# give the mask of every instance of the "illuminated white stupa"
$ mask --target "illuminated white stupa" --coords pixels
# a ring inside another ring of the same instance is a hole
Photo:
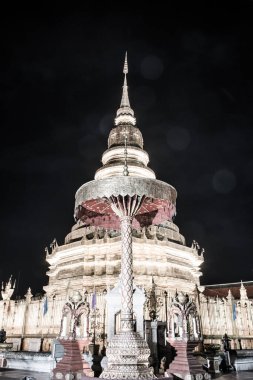
[[[16,350],[37,351],[51,351],[54,339],[61,333],[63,337],[68,334],[67,327],[63,327],[62,312],[65,302],[78,292],[86,303],[86,311],[79,320],[75,335],[80,342],[80,348],[85,351],[91,343],[95,343],[101,352],[122,328],[122,311],[127,315],[128,321],[135,332],[149,344],[154,361],[158,362],[164,354],[166,336],[180,337],[181,331],[180,318],[171,311],[176,292],[182,292],[196,303],[200,317],[197,324],[193,319],[190,334],[196,338],[203,338],[208,342],[219,341],[225,330],[230,336],[235,336],[235,331],[251,348],[252,342],[253,323],[245,314],[239,303],[236,311],[243,316],[239,326],[239,319],[233,320],[231,311],[235,302],[232,292],[228,293],[223,301],[206,290],[200,286],[201,266],[203,262],[203,251],[194,240],[189,248],[174,221],[176,213],[176,201],[177,193],[174,187],[156,179],[155,173],[149,166],[149,155],[143,148],[143,138],[129,101],[127,80],[128,66],[126,58],[124,66],[124,79],[121,103],[108,138],[108,148],[102,156],[102,165],[95,173],[94,180],[86,183],[77,191],[75,202],[75,223],[62,245],[53,240],[50,250],[46,249],[46,259],[49,264],[48,283],[44,288],[45,294],[43,299],[36,299],[29,288],[24,300],[15,301],[11,299],[14,287],[11,282],[2,286],[2,301],[0,301],[0,318],[7,333],[8,339]],[[126,281],[134,293],[128,309],[122,308],[122,285],[124,268],[122,268],[122,216],[131,216],[131,269],[128,275],[132,282]],[[241,297],[252,309],[252,303],[248,298],[241,283]]]

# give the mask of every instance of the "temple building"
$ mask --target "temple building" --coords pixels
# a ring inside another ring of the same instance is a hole
[[[134,328],[148,343],[154,360],[160,360],[164,355],[167,337],[180,338],[182,331],[180,316],[173,312],[173,301],[179,292],[186,295],[196,306],[196,314],[190,318],[189,335],[191,339],[202,339],[206,343],[220,343],[225,332],[230,336],[232,348],[253,348],[253,282],[204,286],[200,284],[201,266],[204,260],[203,250],[194,239],[192,245],[187,247],[184,237],[175,223],[177,193],[175,188],[156,179],[156,174],[149,166],[149,155],[144,149],[143,137],[136,120],[134,112],[130,105],[127,81],[128,64],[125,59],[124,70],[124,79],[121,101],[108,138],[108,147],[102,155],[102,164],[93,176],[103,187],[105,192],[110,189],[116,178],[127,176],[138,180],[141,187],[142,181],[156,180],[157,186],[165,187],[169,195],[168,200],[160,199],[147,200],[140,214],[136,214],[132,222],[133,280],[133,310]],[[119,331],[121,318],[120,288],[121,284],[121,235],[120,222],[117,213],[109,213],[105,202],[92,199],[83,205],[81,201],[83,190],[82,186],[76,193],[74,214],[75,223],[61,245],[55,239],[48,250],[46,247],[46,259],[49,265],[48,275],[49,281],[44,287],[45,295],[41,298],[34,297],[30,287],[22,300],[12,300],[15,285],[11,277],[7,284],[2,284],[0,307],[1,327],[6,330],[8,341],[13,343],[13,350],[34,351],[51,351],[55,338],[68,336],[71,329],[71,317],[64,305],[75,300],[83,301],[84,308],[75,323],[75,336],[80,342],[80,349],[84,352],[88,351],[91,344],[95,344],[100,352],[106,349],[108,341]]]

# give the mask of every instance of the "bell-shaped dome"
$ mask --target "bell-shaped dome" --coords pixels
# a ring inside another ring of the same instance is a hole
[[[112,129],[109,135],[108,142],[108,148],[114,147],[117,146],[124,146],[125,144],[125,138],[127,135],[127,141],[129,146],[132,146],[137,147],[143,149],[143,138],[141,133],[139,129],[136,127],[130,124],[119,124],[119,125]]]

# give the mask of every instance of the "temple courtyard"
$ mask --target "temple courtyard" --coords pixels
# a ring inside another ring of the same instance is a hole
[[[49,380],[50,378],[50,374],[46,373],[22,370],[12,369],[0,369],[0,378],[4,380],[4,379],[8,380],[9,379],[17,379],[21,380],[25,379],[36,380]],[[225,380],[231,380],[235,379],[242,380],[252,380],[253,378],[253,371],[248,371],[238,372],[234,371],[232,372],[215,376],[214,379]],[[83,377],[83,380],[90,379],[89,377]]]

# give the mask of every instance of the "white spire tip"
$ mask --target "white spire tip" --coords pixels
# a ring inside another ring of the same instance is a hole
[[[125,58],[123,72],[125,74],[129,73],[128,72],[128,64],[127,55],[127,51],[125,54]]]

